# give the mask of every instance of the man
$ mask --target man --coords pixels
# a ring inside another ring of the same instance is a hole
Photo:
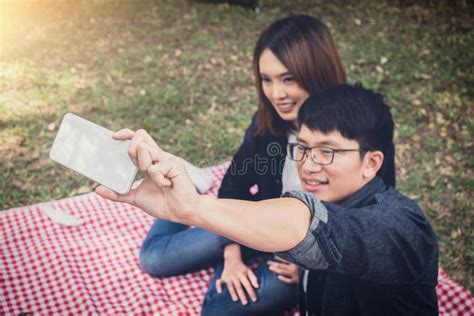
[[[141,185],[127,195],[120,196],[102,186],[95,191],[103,197],[136,205],[156,217],[201,227],[258,250],[275,252],[281,257],[306,269],[300,287],[300,308],[303,315],[437,315],[437,302],[435,288],[437,282],[438,250],[436,238],[430,225],[416,203],[383,183],[384,172],[393,168],[393,119],[381,96],[363,88],[346,85],[338,85],[311,97],[305,102],[299,114],[300,128],[296,144],[289,144],[289,158],[297,161],[298,171],[305,192],[287,192],[282,198],[255,202],[219,199],[198,195],[177,158],[161,150],[146,132],[123,130],[115,134],[115,139],[132,139],[129,151],[131,157],[147,175]]]

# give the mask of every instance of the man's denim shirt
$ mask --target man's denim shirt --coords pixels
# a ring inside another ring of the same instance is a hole
[[[437,314],[437,305],[435,287],[437,283],[438,255],[438,246],[434,232],[417,204],[413,201],[397,192],[394,188],[386,186],[380,178],[376,177],[341,204],[321,202],[310,193],[293,191],[286,193],[282,196],[297,198],[307,205],[311,212],[311,223],[306,237],[294,248],[278,255],[311,271],[309,275],[307,290],[299,293],[305,295],[305,300],[299,302],[305,313],[317,315],[368,315],[387,314],[408,315],[412,314],[423,315]]]

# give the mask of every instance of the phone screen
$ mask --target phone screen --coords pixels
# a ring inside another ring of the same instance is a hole
[[[113,132],[71,113],[67,113],[64,117],[53,144],[50,154],[50,158],[58,163],[95,181],[110,188],[118,193],[123,194],[127,193],[130,189],[137,172],[137,168],[128,156],[128,151],[129,141],[119,141],[112,139]]]

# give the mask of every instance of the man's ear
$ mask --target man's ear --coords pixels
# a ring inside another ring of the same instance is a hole
[[[380,151],[369,151],[365,154],[364,159],[364,165],[363,176],[366,178],[371,178],[375,177],[378,171],[381,167],[383,163],[384,158],[384,154]]]

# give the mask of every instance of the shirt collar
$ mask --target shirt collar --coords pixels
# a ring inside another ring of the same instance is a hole
[[[379,192],[386,190],[386,186],[382,179],[377,176],[357,191],[342,203],[340,205],[343,207],[349,208],[360,207],[360,206],[370,204],[373,195]]]

